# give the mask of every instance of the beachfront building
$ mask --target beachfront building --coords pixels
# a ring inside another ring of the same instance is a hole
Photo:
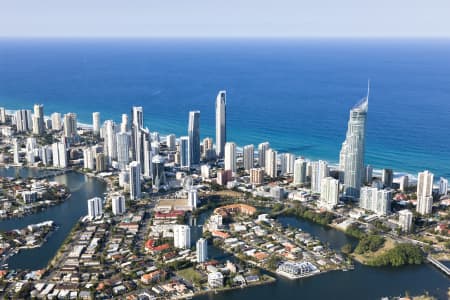
[[[243,164],[244,168],[248,173],[254,166],[254,145],[252,144],[250,145],[248,145],[244,146],[243,151]]]
[[[265,166],[264,168],[267,175],[272,178],[276,178],[277,176],[278,171],[277,164],[277,152],[270,148],[266,150],[265,155]]]
[[[293,183],[296,184],[305,184],[306,182],[307,163],[305,159],[301,158],[297,159],[296,159],[294,163],[294,174]]]
[[[95,134],[99,134],[100,132],[101,123],[100,122],[100,112],[93,112],[92,116],[93,122],[93,133]]]
[[[430,214],[432,211],[432,207],[433,199],[432,194],[434,174],[427,170],[418,174],[417,189],[417,204],[416,209],[418,213],[423,214]]]
[[[343,142],[340,154],[340,168],[343,173],[344,179],[344,194],[349,197],[358,198],[360,194],[360,190],[364,176],[364,162],[365,146],[366,122],[368,109],[369,89],[367,95],[356,106],[351,109],[348,123],[348,127],[345,141]]]
[[[439,195],[447,195],[448,191],[448,180],[445,178],[441,177],[439,181]]]
[[[189,144],[189,160],[191,165],[196,165],[200,163],[201,150],[200,149],[200,111],[189,111],[189,124],[188,128]]]
[[[64,137],[68,138],[72,138],[76,136],[77,134],[77,115],[74,113],[68,113],[64,115]]]
[[[270,146],[269,142],[263,142],[258,145],[258,161],[259,167],[265,168],[265,155],[266,151],[270,148]]]
[[[224,155],[226,139],[226,91],[219,91],[216,100],[216,153],[217,157],[222,158]]]
[[[292,174],[294,173],[295,157],[296,156],[290,153],[284,153],[280,155],[280,169],[281,175],[285,175]]]

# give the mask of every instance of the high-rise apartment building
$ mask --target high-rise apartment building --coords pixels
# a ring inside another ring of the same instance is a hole
[[[369,90],[367,96],[362,99],[356,106],[351,109],[348,123],[348,127],[345,141],[343,142],[340,154],[340,167],[343,172],[344,178],[344,194],[349,197],[358,198],[364,177],[364,164],[365,146],[366,124],[368,108]]]
[[[226,91],[219,91],[216,100],[216,153],[217,157],[222,158],[224,155],[226,139],[227,139],[226,134]]]
[[[200,111],[191,111],[189,114],[189,124],[188,128],[189,144],[189,149],[190,165],[196,165],[200,163],[200,158],[201,154],[200,147]]]

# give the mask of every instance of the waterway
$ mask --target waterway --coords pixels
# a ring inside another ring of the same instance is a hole
[[[47,241],[42,247],[32,249],[22,250],[17,254],[7,260],[10,269],[32,269],[32,270],[44,268],[55,254],[76,222],[83,216],[87,214],[87,199],[97,196],[102,196],[106,189],[106,184],[98,179],[89,177],[75,172],[68,172],[70,173],[48,178],[51,180],[67,185],[71,192],[71,197],[62,203],[48,208],[44,211],[17,219],[12,219],[0,221],[0,231],[7,231],[22,228],[30,224],[33,224],[48,220],[53,220],[59,228],[48,237]],[[5,169],[0,167],[0,176],[15,177],[19,176],[23,178],[32,177],[38,174],[43,174],[39,170],[35,169],[22,168],[22,169],[13,168]]]
[[[428,264],[416,266],[407,266],[399,268],[370,268],[355,262],[355,270],[345,272],[339,271],[331,272],[312,277],[296,280],[290,280],[273,274],[277,279],[276,283],[215,294],[210,294],[197,297],[194,299],[203,300],[255,299],[262,300],[285,299],[378,299],[384,296],[397,296],[404,295],[407,290],[411,294],[421,294],[427,291],[439,299],[447,299],[447,290],[450,286],[450,280],[444,274]],[[328,243],[334,249],[338,250],[346,243],[356,244],[357,240],[337,230],[325,227],[306,220],[302,220],[290,217],[281,217],[277,220],[285,226],[291,225],[311,234],[323,242]],[[201,215],[199,219],[199,223],[205,218]]]
[[[356,263],[354,270],[346,272],[338,271],[293,281],[277,276],[277,281],[272,284],[214,294],[203,295],[195,299],[202,300],[256,299],[260,300],[289,299],[379,299],[383,296],[396,296],[403,295],[407,291],[412,294],[420,294],[426,291],[440,299],[447,299],[447,290],[450,285],[450,280],[442,273],[429,264],[396,268],[370,268]],[[73,196],[63,203],[49,208],[43,212],[18,219],[0,221],[0,231],[24,227],[30,224],[48,220],[54,220],[60,228],[51,235],[43,247],[30,250],[25,250],[9,259],[8,263],[11,269],[36,269],[43,268],[54,255],[78,219],[87,213],[86,199],[96,196],[100,196],[106,191],[106,184],[94,178],[89,178],[81,174],[72,172],[49,179],[68,185]],[[279,217],[281,224],[297,227],[311,234],[335,249],[339,249],[346,243],[356,244],[356,240],[335,229],[329,228],[304,220],[288,217]],[[193,244],[201,235],[201,226],[212,212],[203,212],[198,218],[192,220],[192,238]],[[0,176],[8,176],[15,177],[17,172],[24,177],[36,175],[37,170],[27,169],[17,171],[10,169],[0,169]],[[208,248],[210,258],[221,260],[230,259],[230,256],[211,244]]]

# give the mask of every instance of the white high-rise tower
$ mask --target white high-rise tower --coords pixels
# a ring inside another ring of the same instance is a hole
[[[226,91],[219,91],[216,100],[216,153],[218,157],[224,157],[224,151],[226,140]]]
[[[231,170],[234,174],[236,171],[236,144],[233,142],[227,142],[225,145],[225,153],[224,164],[225,170]]]
[[[346,196],[358,198],[360,193],[360,188],[364,178],[364,166],[365,140],[366,122],[368,109],[369,89],[368,87],[367,96],[362,99],[359,103],[350,110],[350,115],[348,123],[348,128],[345,141],[343,142],[340,157],[340,166],[344,174],[344,192]]]
[[[417,204],[416,209],[418,213],[423,214],[430,214],[432,211],[432,207],[433,199],[432,195],[433,183],[434,175],[427,170],[418,174],[417,191]]]

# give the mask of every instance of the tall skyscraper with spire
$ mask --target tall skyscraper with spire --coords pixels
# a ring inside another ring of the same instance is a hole
[[[189,158],[190,164],[196,165],[200,163],[201,150],[200,149],[200,134],[199,130],[200,126],[200,111],[189,111],[189,124],[188,128],[189,144]]]
[[[363,181],[364,175],[365,134],[366,130],[366,122],[368,109],[369,87],[368,88],[367,96],[363,98],[360,102],[351,109],[348,123],[348,127],[345,141],[343,142],[340,154],[340,165],[341,169],[344,173],[344,194],[349,197],[358,198],[360,193],[360,189]]]
[[[219,91],[216,100],[216,153],[217,157],[222,158],[224,154],[224,149],[226,141],[226,91]]]

